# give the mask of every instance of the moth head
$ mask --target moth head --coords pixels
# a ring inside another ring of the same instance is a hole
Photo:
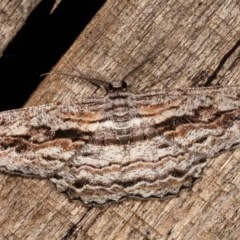
[[[108,93],[111,92],[126,91],[127,89],[127,83],[124,81],[118,81],[116,82],[108,83],[108,85],[106,90]]]

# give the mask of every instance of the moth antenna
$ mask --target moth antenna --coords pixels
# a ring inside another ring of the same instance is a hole
[[[73,71],[75,71],[80,75],[74,75],[66,74],[59,72],[57,73],[59,74],[71,77],[79,78],[83,78],[85,80],[89,82],[97,87],[102,88],[107,92],[107,91],[109,84],[109,83],[105,81],[91,76],[92,75],[86,74],[82,74],[77,67],[76,67],[71,63],[67,57],[63,56],[63,57],[67,62],[69,65],[70,66],[72,67]]]
[[[156,43],[152,50],[149,53],[140,63],[131,70],[124,76],[122,80],[126,82],[126,78],[130,76],[136,72],[148,62],[152,61],[155,57],[156,58],[161,50],[162,49],[158,49],[157,46],[158,43]]]

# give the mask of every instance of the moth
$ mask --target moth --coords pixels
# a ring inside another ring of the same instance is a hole
[[[0,172],[38,178],[49,179],[54,183],[59,191],[67,194],[69,198],[79,200],[85,204],[102,204],[121,201],[125,199],[134,198],[146,199],[151,198],[164,198],[178,195],[181,190],[190,188],[201,175],[207,161],[224,151],[237,147],[240,143],[240,86],[226,87],[194,88],[156,91],[136,94],[129,92],[125,81],[109,83],[100,81],[100,85],[104,86],[107,94],[100,98],[90,98],[73,101],[0,112]]]

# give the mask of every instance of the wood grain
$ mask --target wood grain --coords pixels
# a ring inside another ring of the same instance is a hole
[[[30,0],[32,1],[26,0],[21,1],[15,0],[4,0],[0,2],[0,52],[0,56],[1,56],[4,50],[12,39],[23,26],[27,18],[31,12],[41,1],[42,0]]]
[[[232,51],[239,41],[240,35],[240,12],[237,0],[233,1],[163,1],[134,1],[108,1],[91,22],[62,59],[53,70],[51,74],[41,85],[28,102],[27,106],[90,96],[102,96],[104,92],[91,85],[82,78],[73,78],[59,75],[58,72],[69,74],[77,74],[68,62],[77,67],[83,75],[92,75],[108,81],[115,79],[120,80],[125,77],[132,91],[140,93],[147,90],[159,90],[163,88],[185,88],[189,86],[207,85],[239,85],[239,46]],[[240,235],[239,226],[239,150],[224,153],[208,164],[203,177],[194,187],[191,192],[183,193],[177,198],[160,202],[155,200],[147,201],[128,201],[120,204],[97,208],[88,208],[76,202],[69,202],[67,198],[57,193],[52,185],[43,180],[32,180],[4,175],[0,175],[1,187],[0,197],[1,201],[0,216],[1,235],[0,239],[238,239]],[[214,78],[210,78],[218,67],[220,66],[218,73]]]

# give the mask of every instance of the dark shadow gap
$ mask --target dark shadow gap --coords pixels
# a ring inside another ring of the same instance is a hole
[[[212,81],[216,79],[218,75],[218,74],[221,70],[226,62],[229,58],[235,51],[239,46],[240,48],[240,38],[231,49],[223,56],[218,65],[212,74],[208,77],[206,82],[205,85],[207,86],[211,85]]]
[[[55,1],[53,0],[43,0],[33,12],[29,16],[25,24],[5,50],[0,61],[0,71],[1,75],[0,88],[0,111],[10,109],[21,107],[26,101],[42,80],[40,74],[48,73],[66,51],[81,32],[104,3],[104,0],[90,0],[86,1],[64,0],[51,15],[50,12]]]

